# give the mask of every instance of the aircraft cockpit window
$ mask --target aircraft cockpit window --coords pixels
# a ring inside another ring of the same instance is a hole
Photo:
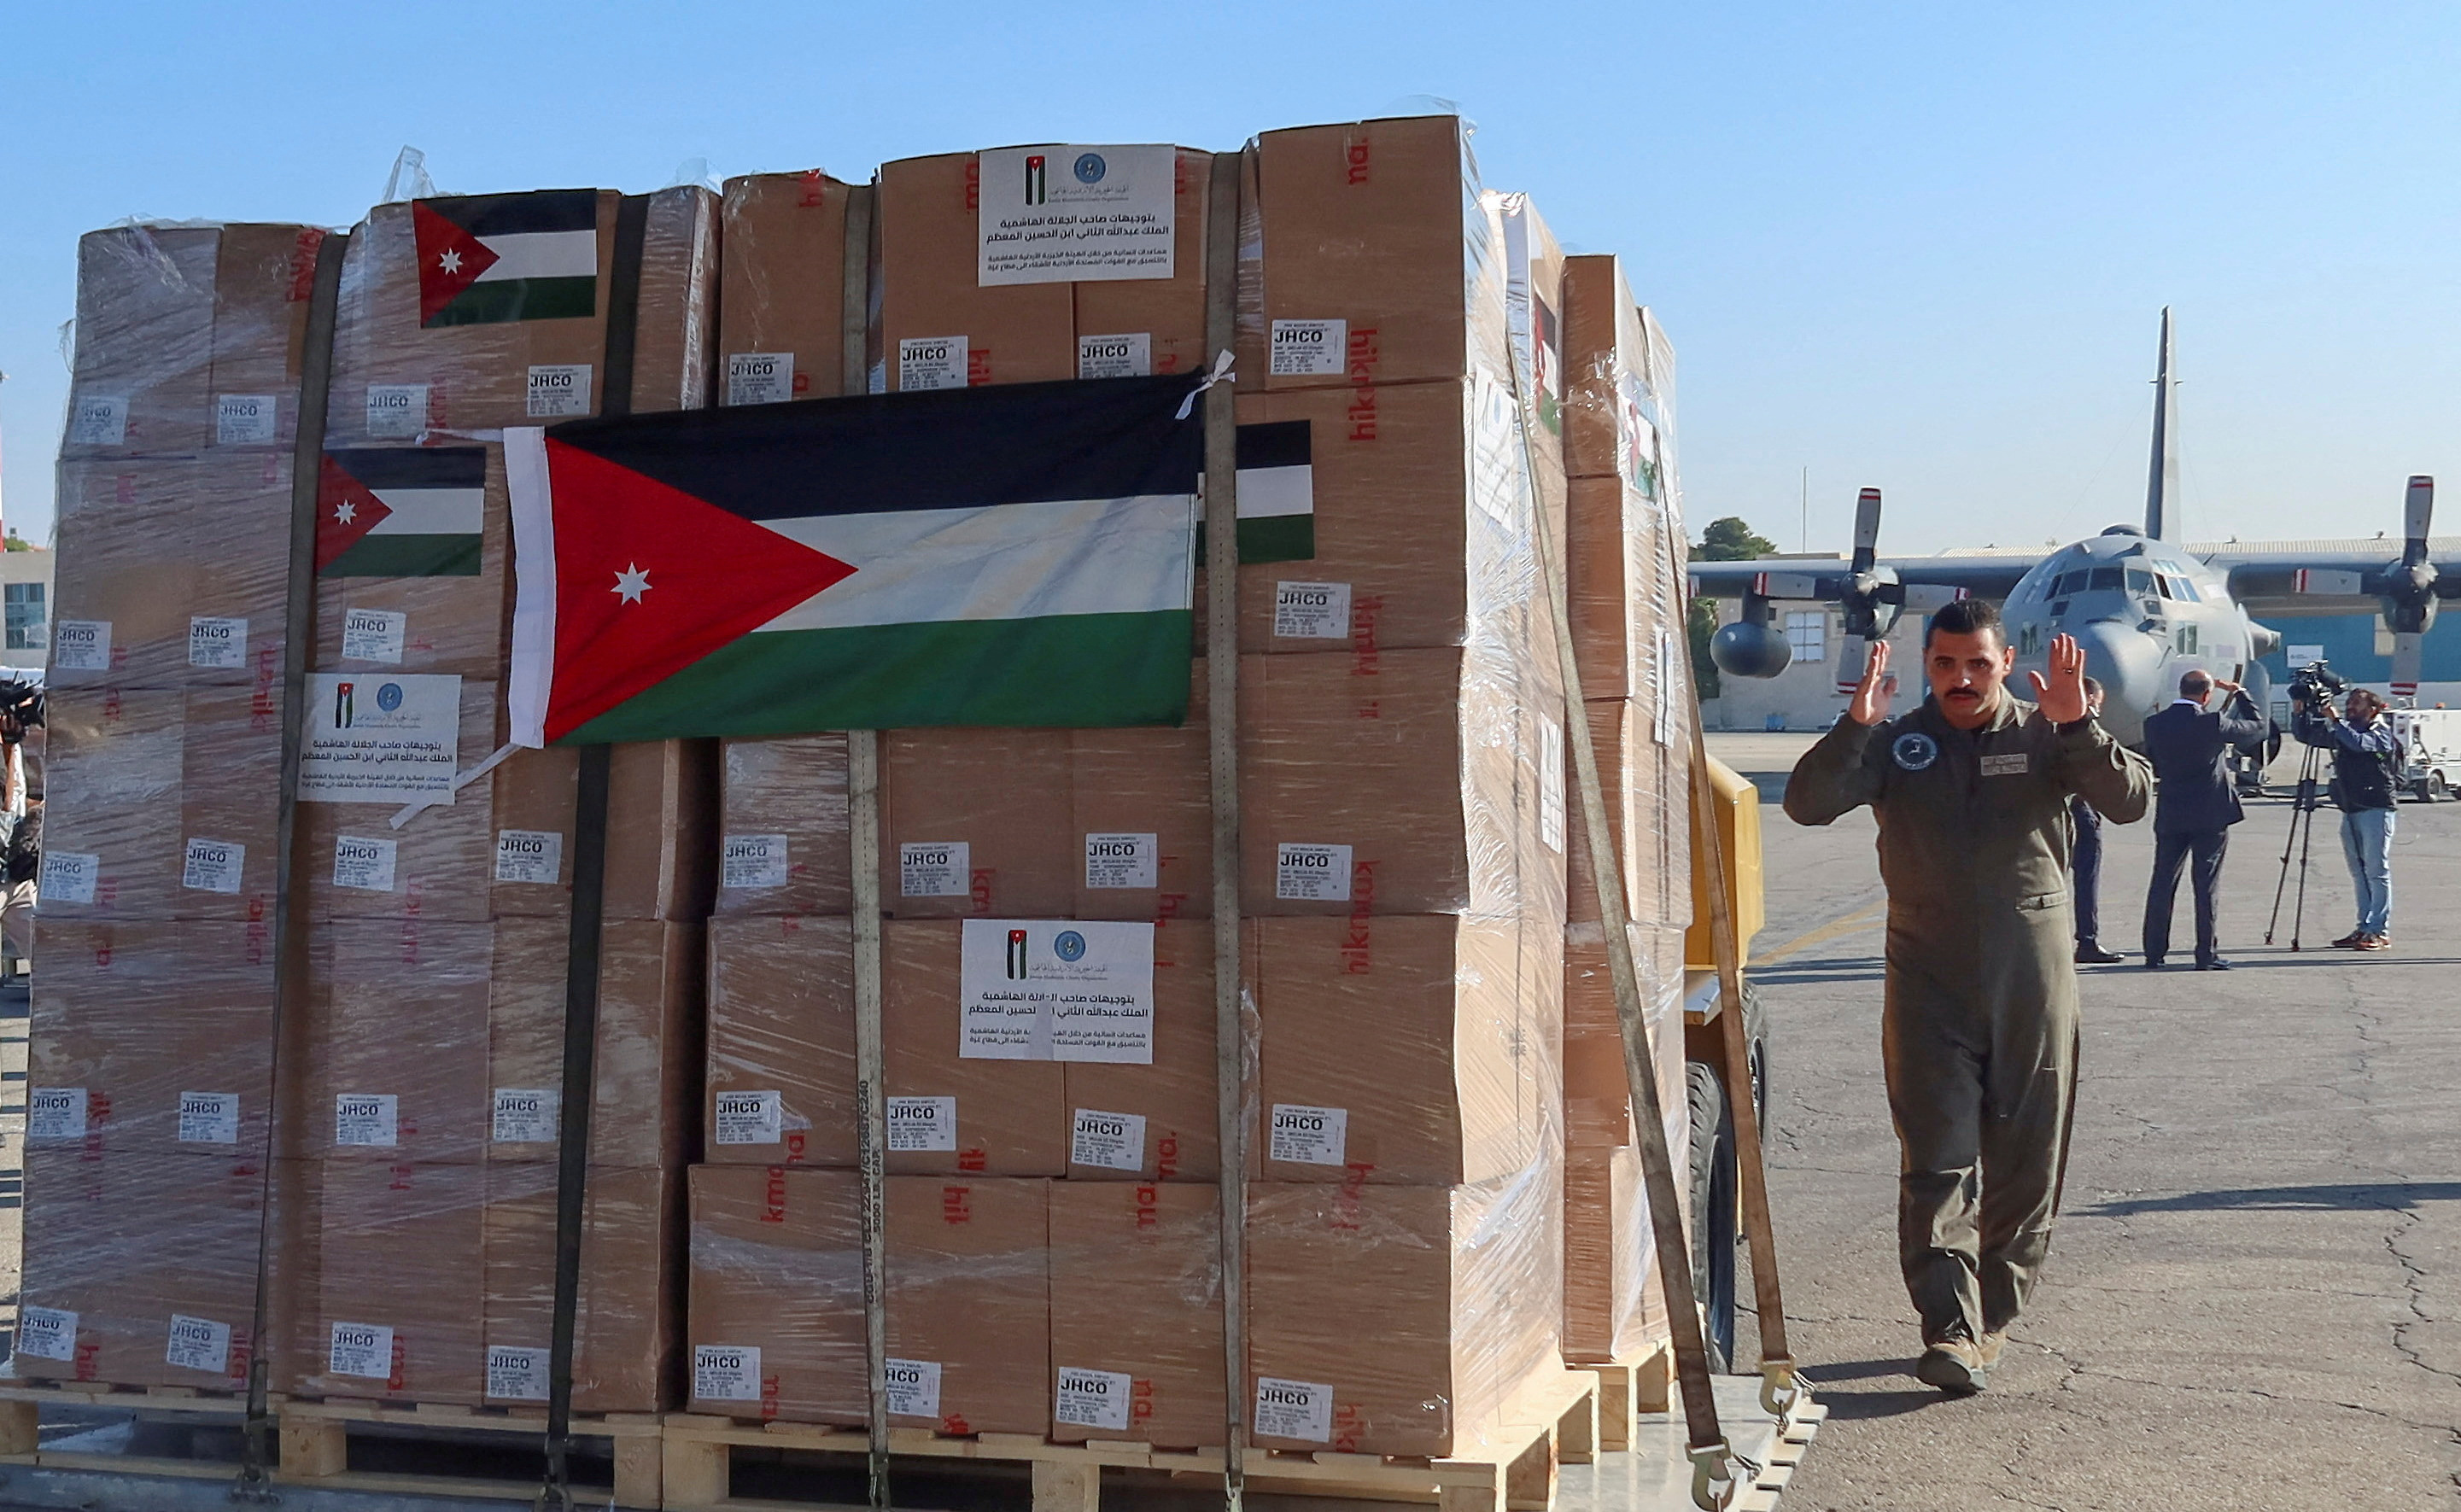
[[[2191,578],[2182,575],[2173,579],[2174,596],[2188,603],[2200,603],[2201,599]]]
[[[2125,580],[2127,590],[2133,594],[2148,594],[2151,592],[2151,575],[2142,566],[2130,565],[2125,569]]]
[[[2091,568],[2089,582],[2085,586],[2091,589],[2118,589],[2123,587],[2123,574],[2121,568],[2114,566]]]
[[[2170,599],[2174,597],[2172,586],[2172,580],[2166,575],[2156,575],[2153,580],[2154,590],[2164,599]]]

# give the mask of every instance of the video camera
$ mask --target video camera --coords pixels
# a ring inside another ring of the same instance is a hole
[[[2347,680],[2331,670],[2325,661],[2318,660],[2295,671],[2287,692],[2293,700],[2307,707],[2316,707],[2328,704],[2349,686]]]
[[[0,737],[11,743],[20,738],[24,730],[45,725],[45,692],[41,685],[18,679],[0,679],[0,715],[15,720],[15,733]]]

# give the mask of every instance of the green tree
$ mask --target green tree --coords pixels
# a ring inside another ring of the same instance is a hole
[[[1742,561],[1776,554],[1777,543],[1755,533],[1741,517],[1725,517],[1710,522],[1703,530],[1701,541],[1690,545],[1689,558],[1696,561]],[[1709,650],[1718,627],[1717,600],[1701,597],[1692,601],[1687,629],[1695,680],[1703,700],[1722,696],[1722,679]]]
[[[25,552],[34,549],[32,544],[17,534],[11,527],[7,532],[4,544],[0,544],[0,548],[10,552]]]

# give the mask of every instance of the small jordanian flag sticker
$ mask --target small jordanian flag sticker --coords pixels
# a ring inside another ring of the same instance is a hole
[[[315,559],[319,577],[475,576],[481,574],[487,456],[484,447],[444,448],[350,449],[328,453],[323,459],[316,510]]]
[[[596,314],[598,194],[593,189],[413,201],[412,205],[422,328],[543,319],[586,318]]]

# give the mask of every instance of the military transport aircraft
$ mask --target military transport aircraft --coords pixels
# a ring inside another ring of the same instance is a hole
[[[2103,724],[2126,744],[2141,741],[2143,719],[2175,698],[2180,672],[2195,667],[2245,685],[2259,711],[2271,708],[2267,676],[2258,659],[2280,646],[2282,635],[2256,618],[2378,613],[2393,635],[2392,691],[2397,698],[2416,695],[2423,639],[2443,598],[2461,598],[2461,540],[2435,541],[2442,562],[2429,549],[2433,479],[2417,475],[2408,479],[2404,539],[2397,555],[2347,542],[2229,544],[2192,552],[2172,539],[2177,479],[2171,312],[2162,321],[2145,525],[2118,524],[2033,559],[2021,554],[1880,559],[1877,554],[1881,490],[1861,489],[1851,558],[1831,566],[1801,558],[1691,563],[1688,568],[1696,595],[1741,599],[1741,615],[1712,639],[1712,658],[1726,674],[1766,679],[1785,671],[1791,657],[1786,635],[1772,624],[1780,603],[1834,603],[1845,614],[1836,682],[1846,692],[1860,678],[1869,638],[1886,635],[1904,610],[1926,613],[1966,596],[2001,600],[2020,669],[2042,669],[2051,637],[2070,633],[2087,650],[2086,671],[2107,690]]]

